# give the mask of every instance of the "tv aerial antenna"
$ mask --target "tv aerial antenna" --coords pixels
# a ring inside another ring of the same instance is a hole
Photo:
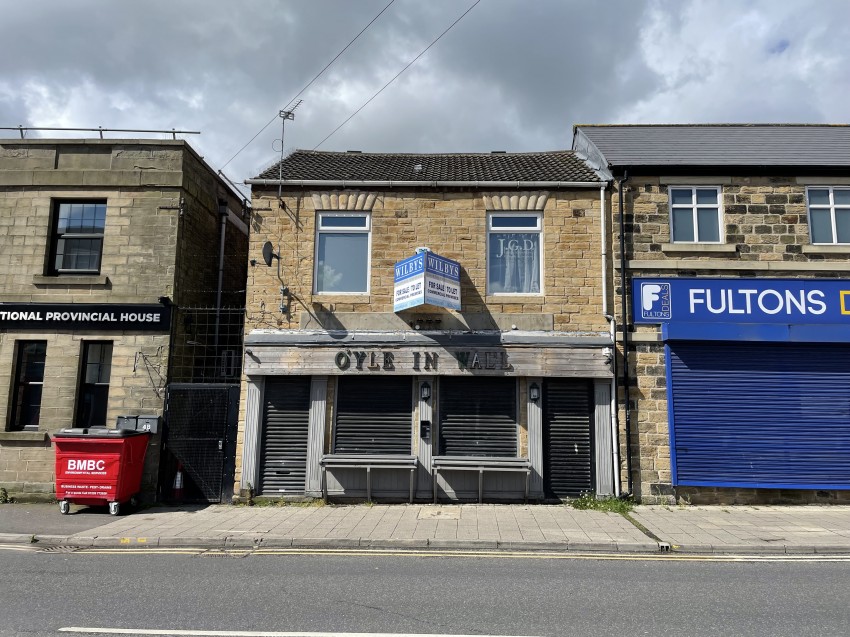
[[[279,116],[282,121],[281,126],[280,151],[279,174],[279,190],[278,195],[279,203],[282,207],[282,164],[284,157],[284,151],[285,123],[288,120],[294,120],[294,113],[303,101],[299,99],[291,108],[279,111]]]

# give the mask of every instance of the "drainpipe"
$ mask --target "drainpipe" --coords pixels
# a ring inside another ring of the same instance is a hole
[[[628,180],[628,171],[625,170],[622,177],[618,181],[620,248],[621,292],[621,305],[622,327],[624,403],[626,451],[627,493],[631,494],[633,490],[633,484],[631,454],[630,444],[631,440],[630,374],[629,355],[629,325],[627,305],[627,299],[629,287],[625,241],[624,201],[625,197],[623,187]]]
[[[602,262],[601,266],[602,282],[602,312],[604,317],[609,323],[609,331],[613,348],[612,355],[611,403],[612,455],[612,469],[614,493],[615,497],[620,497],[620,471],[618,419],[616,397],[616,381],[617,371],[615,350],[616,346],[616,319],[610,312],[609,306],[607,277],[608,273],[607,228],[607,210],[605,193],[609,184],[600,185],[601,237],[601,256]]]
[[[223,200],[219,200],[218,205],[218,210],[221,221],[218,278],[215,321],[214,344],[214,351],[216,356],[218,356],[222,291],[224,270],[224,255],[225,249],[226,227],[228,216],[227,202]]]

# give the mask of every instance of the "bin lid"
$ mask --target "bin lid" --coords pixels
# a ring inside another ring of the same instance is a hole
[[[107,438],[111,439],[128,437],[140,435],[149,435],[150,432],[130,430],[102,428],[64,428],[53,434],[53,437],[64,438]]]

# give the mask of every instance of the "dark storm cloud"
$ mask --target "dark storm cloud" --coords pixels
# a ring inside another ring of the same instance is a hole
[[[327,150],[420,151],[540,150],[569,147],[573,123],[656,121],[765,121],[792,117],[809,121],[842,121],[846,87],[847,7],[837,0],[791,2],[760,0],[672,0],[482,0],[465,18],[355,118],[320,147]],[[390,1],[384,0],[190,0],[124,2],[84,0],[6,3],[0,29],[0,125],[20,125],[202,130],[202,135],[189,140],[216,167],[221,167],[271,119],[273,123],[225,169],[238,182],[276,160],[282,128],[277,112]],[[475,0],[397,0],[304,95],[294,121],[286,124],[285,149],[314,147],[448,27]],[[787,43],[777,55],[777,42]]]

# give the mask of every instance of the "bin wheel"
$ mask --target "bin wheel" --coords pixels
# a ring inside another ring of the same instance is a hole
[[[131,508],[135,509],[139,506],[139,502],[137,497],[136,496],[132,496],[129,501],[129,504]]]
[[[61,515],[65,515],[69,514],[70,510],[70,502],[66,500],[63,500],[59,502],[59,508]]]
[[[120,511],[120,503],[118,502],[109,502],[109,511],[110,515],[116,516],[119,515]]]

